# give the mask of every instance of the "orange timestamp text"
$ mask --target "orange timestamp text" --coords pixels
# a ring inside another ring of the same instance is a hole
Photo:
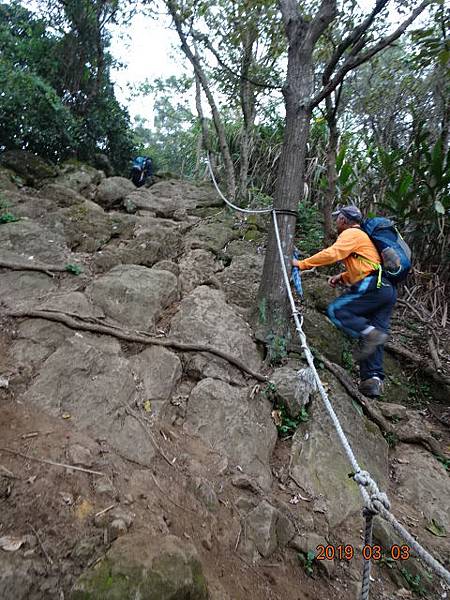
[[[379,545],[365,545],[360,549],[356,551],[353,545],[348,544],[344,545],[318,545],[316,548],[316,560],[344,560],[351,561],[359,552],[364,560],[380,560],[387,557],[397,561],[408,560],[412,554],[409,545],[393,545],[385,550]]]

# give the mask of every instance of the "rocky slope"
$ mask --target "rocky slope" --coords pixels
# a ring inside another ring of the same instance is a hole
[[[350,469],[299,354],[282,355],[275,370],[270,369],[249,323],[262,269],[265,222],[241,221],[224,209],[211,187],[173,180],[136,190],[130,182],[72,162],[56,170],[33,157],[12,155],[3,155],[0,171],[1,215],[9,215],[0,225],[0,293],[2,332],[0,338],[0,528],[0,597],[6,600],[61,598],[82,599],[253,599],[354,598],[357,594],[361,569],[361,506],[358,489],[348,475]],[[411,383],[411,370],[390,357],[388,367],[391,376],[383,402],[372,404],[394,430],[384,435],[330,371],[322,367],[321,374],[359,460],[389,494],[395,514],[434,555],[448,565],[450,554],[449,542],[450,486],[446,467],[418,442],[424,432],[444,457],[449,445],[448,429],[427,410],[412,407],[405,390]],[[387,525],[377,521],[374,536],[387,554],[373,568],[372,598],[406,598],[425,589],[426,598],[444,598],[447,593],[435,576],[431,579],[416,560],[393,561],[388,551],[397,540]],[[312,345],[333,362],[349,368],[347,343],[321,313],[330,292],[321,276],[306,280],[305,327]],[[217,354],[151,344],[153,339],[215,348],[244,362],[251,370],[269,376],[272,384],[263,383]],[[311,561],[307,553],[326,543],[354,545],[353,560]],[[279,440],[273,403],[287,414],[305,417],[294,434]],[[92,328],[109,326],[111,335],[69,326],[60,315]],[[46,264],[41,272],[28,268]]]

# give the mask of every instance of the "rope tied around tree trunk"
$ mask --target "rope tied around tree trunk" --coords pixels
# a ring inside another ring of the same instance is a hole
[[[346,455],[353,469],[353,479],[357,483],[364,502],[363,515],[365,519],[365,543],[370,545],[372,541],[373,525],[373,516],[378,515],[390,523],[398,535],[405,540],[410,547],[427,566],[440,576],[450,585],[450,572],[446,569],[414,539],[412,535],[401,525],[390,511],[390,503],[386,494],[380,491],[375,481],[368,472],[361,469],[327,394],[314,363],[314,358],[306,340],[306,336],[303,330],[303,317],[299,313],[296,307],[291,289],[286,263],[290,261],[290,257],[284,256],[277,219],[277,211],[273,209],[256,210],[242,209],[230,203],[221,192],[214,177],[210,164],[208,159],[208,164],[214,186],[227,205],[239,211],[248,213],[271,212],[272,216],[280,263],[296,329],[305,358],[312,371],[315,383],[328,413],[332,421]],[[362,579],[362,588],[360,600],[369,600],[371,560],[364,560]]]

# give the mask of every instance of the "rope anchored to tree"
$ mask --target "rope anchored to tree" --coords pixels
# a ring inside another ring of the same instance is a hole
[[[450,585],[450,572],[446,569],[414,539],[412,535],[401,525],[390,511],[390,503],[386,494],[380,491],[375,481],[368,472],[361,469],[331,403],[315,366],[312,353],[307,343],[306,336],[302,328],[303,322],[296,307],[291,289],[286,263],[290,261],[289,257],[284,257],[277,219],[277,213],[275,209],[252,210],[239,208],[230,203],[221,192],[213,175],[211,166],[208,159],[208,165],[215,188],[226,204],[237,210],[248,213],[271,212],[279,257],[285,285],[292,311],[292,315],[299,338],[302,349],[308,364],[312,371],[317,388],[338,435],[339,439],[353,470],[353,479],[357,483],[364,502],[363,515],[365,519],[365,543],[370,544],[372,539],[373,523],[373,516],[378,515],[390,523],[395,531],[410,547],[424,563]],[[361,600],[369,600],[371,560],[364,560],[362,583]]]

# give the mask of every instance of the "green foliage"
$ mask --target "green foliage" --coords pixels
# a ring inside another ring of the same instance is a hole
[[[10,213],[7,212],[0,215],[0,224],[10,223],[12,222],[16,222],[20,220],[20,218],[15,216],[11,213]]]
[[[282,438],[288,437],[293,435],[297,429],[300,423],[308,422],[309,415],[305,407],[302,408],[298,416],[294,418],[289,415],[285,406],[281,404],[278,404],[274,407],[277,412],[279,419],[279,423],[276,424],[278,432],[279,437]]]
[[[274,333],[270,332],[267,337],[267,357],[270,365],[275,365],[280,364],[283,359],[287,357],[287,341],[285,337]]]
[[[296,230],[296,243],[301,253],[308,256],[315,253],[322,247],[323,233],[323,229],[321,223],[321,216],[318,207],[307,202],[303,202],[298,204],[298,214]]]
[[[105,2],[101,0],[69,0],[49,3],[44,17],[39,17],[16,1],[9,4],[0,4],[0,113],[0,149],[17,148],[28,150],[53,161],[58,161],[71,156],[90,162],[98,152],[106,153],[115,169],[125,174],[134,150],[128,115],[115,98],[109,72],[113,60],[108,52],[109,36],[104,24],[118,21],[118,1]]]
[[[305,571],[308,576],[313,576],[313,567],[314,561],[316,556],[314,551],[308,551],[307,553],[299,552],[297,555],[299,560]]]
[[[404,568],[400,570],[410,590],[412,590],[417,596],[422,597],[426,596],[426,591],[423,584],[422,578],[419,574],[413,575],[408,569]]]
[[[75,275],[77,275],[81,274],[83,270],[81,266],[76,264],[69,263],[65,265],[65,269],[66,271]]]
[[[441,455],[435,455],[436,459],[442,464],[447,471],[450,471],[450,459],[445,457]]]

